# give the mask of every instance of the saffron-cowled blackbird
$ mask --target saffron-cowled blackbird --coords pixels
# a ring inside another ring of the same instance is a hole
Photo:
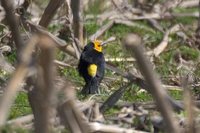
[[[97,40],[93,40],[95,41],[89,43],[85,46],[83,51],[82,51],[78,66],[78,70],[80,75],[84,78],[85,81],[85,85],[82,90],[81,93],[86,94],[93,94],[98,92],[98,88],[104,76],[105,64],[105,60],[104,56],[102,52],[102,45],[103,45],[102,41]]]

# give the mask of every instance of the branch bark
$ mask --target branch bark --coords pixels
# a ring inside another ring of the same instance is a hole
[[[21,54],[20,56],[21,52],[22,54],[21,49],[23,45],[22,38],[21,40],[19,29],[18,31],[19,23],[19,22],[14,14],[14,10],[11,0],[2,0],[1,2],[6,12],[6,19],[10,28],[12,35],[12,37],[15,42],[15,43],[17,50],[17,58],[19,62],[20,60],[20,59]]]
[[[149,90],[152,95],[153,96],[162,115],[166,123],[168,133],[169,132],[178,133],[180,132],[176,121],[172,116],[173,116],[173,112],[171,107],[169,103],[166,99],[167,99],[167,95],[163,88],[162,88],[160,80],[158,80],[158,78],[153,71],[151,64],[144,55],[144,50],[142,46],[142,41],[140,37],[138,35],[134,34],[129,34],[124,38],[124,42],[123,43],[126,48],[131,54],[133,57],[134,55],[138,63],[140,71],[142,72],[149,86]]]
[[[58,8],[63,4],[65,0],[50,0],[50,1],[44,12],[40,21],[39,24],[40,25],[44,27],[47,27],[55,14]]]
[[[21,52],[23,52],[23,56],[22,57],[21,62],[14,73],[8,84],[2,97],[1,96],[0,105],[0,126],[4,125],[7,119],[11,106],[14,101],[16,95],[20,88],[19,87],[20,83],[25,79],[28,72],[28,65],[29,65],[31,61],[31,57],[32,51],[34,48],[37,41],[37,36],[34,36],[29,42],[26,46],[24,50]]]
[[[36,82],[32,91],[29,91],[29,99],[33,112],[35,121],[34,122],[35,128],[35,132],[38,133],[49,133],[51,130],[52,126],[50,122],[51,114],[52,116],[53,106],[54,108],[53,99],[55,102],[54,93],[53,83],[54,73],[54,61],[53,63],[54,55],[54,48],[55,44],[54,43],[49,37],[44,35],[40,35],[40,39],[38,43],[38,47],[39,46],[41,51],[40,52],[38,64],[37,69]]]
[[[74,35],[77,39],[78,37],[78,39],[82,45],[84,44],[83,41],[84,43],[83,38],[83,20],[82,16],[83,8],[83,4],[82,2],[84,1],[80,0],[71,0],[71,6],[73,17],[73,23]]]

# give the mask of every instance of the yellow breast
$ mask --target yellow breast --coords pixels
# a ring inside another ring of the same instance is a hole
[[[89,64],[88,70],[88,74],[93,77],[96,76],[97,70],[97,65],[93,64],[91,64],[90,66]]]

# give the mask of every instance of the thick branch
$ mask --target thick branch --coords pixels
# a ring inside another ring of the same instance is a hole
[[[159,109],[161,112],[166,123],[168,133],[169,132],[178,133],[179,131],[176,121],[173,118],[173,112],[171,107],[169,103],[166,99],[167,99],[167,95],[163,88],[162,88],[160,80],[158,78],[153,71],[151,64],[144,55],[144,50],[142,47],[142,41],[140,37],[138,35],[134,34],[129,34],[124,40],[124,44],[127,50],[130,51],[133,56],[135,56],[136,59],[138,63],[139,67],[145,78],[149,86],[149,92],[151,93],[155,100]]]
[[[55,14],[58,8],[63,4],[64,0],[51,0],[45,10],[39,23],[39,25],[44,26],[42,27],[47,27],[49,24],[51,20]]]
[[[29,43],[28,43],[23,51],[22,50],[23,54],[21,61],[22,60],[9,82],[2,97],[1,96],[0,105],[0,126],[2,126],[5,122],[8,116],[10,108],[15,99],[15,97],[20,88],[19,87],[20,83],[25,79],[28,72],[28,65],[30,64],[32,51],[33,50],[35,45],[37,41],[37,36],[33,36],[35,37],[32,37]]]
[[[83,43],[83,20],[81,15],[83,8],[82,0],[71,0],[71,6],[73,17],[73,24],[74,34],[77,39],[78,37],[78,39],[81,43],[82,45]]]
[[[52,40],[52,39],[47,36],[44,35],[40,35],[40,39],[38,43],[39,46],[41,51],[40,52],[37,72],[37,76],[36,83],[33,89],[29,94],[29,100],[31,101],[30,103],[32,107],[35,120],[34,122],[35,126],[35,132],[38,133],[49,133],[52,127],[50,123],[50,119],[52,114],[53,105],[52,101],[55,100],[53,96],[55,95],[54,92],[53,84],[54,72],[53,64],[54,52],[54,46],[55,46]]]
[[[19,22],[14,14],[14,9],[10,0],[2,0],[1,2],[6,12],[6,19],[8,23],[11,30],[13,40],[15,41],[15,44],[17,48],[17,52],[18,60],[20,59],[21,49],[21,48],[23,45],[22,38],[21,40],[19,29],[18,31],[19,23]]]

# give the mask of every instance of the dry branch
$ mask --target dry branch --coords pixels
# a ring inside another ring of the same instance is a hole
[[[199,12],[198,23],[196,31],[196,36],[195,34],[196,41],[195,42],[198,49],[200,49],[200,38],[199,40],[200,36],[200,3],[199,1],[199,5],[198,9],[199,7]]]
[[[63,4],[65,0],[50,0],[50,1],[44,12],[40,21],[39,24],[40,25],[44,27],[47,27],[49,24],[54,15],[59,7]]]
[[[94,40],[98,38],[102,35],[109,29],[113,26],[114,22],[115,21],[111,21],[109,22],[105,25],[101,27],[97,32],[96,30],[96,33],[89,37],[90,40]]]
[[[170,10],[171,9],[172,9],[178,6],[182,1],[183,0],[170,0],[163,2],[163,4],[161,6],[162,11],[163,13]]]
[[[187,1],[182,1],[179,5],[179,7],[188,8],[193,7],[197,7],[199,3],[199,0],[185,0]]]
[[[16,70],[13,75],[8,84],[2,97],[1,96],[0,105],[0,126],[4,125],[9,113],[10,108],[12,104],[14,101],[16,95],[20,88],[19,87],[19,86],[23,81],[25,79],[28,72],[28,65],[30,64],[31,60],[32,50],[34,49],[35,45],[36,44],[38,40],[37,36],[33,36],[29,42],[23,50],[22,53],[23,53],[20,64],[19,65],[16,69]]]
[[[155,48],[153,50],[153,54],[157,57],[162,53],[167,46],[169,41],[169,35],[173,33],[178,31],[179,29],[180,31],[180,26],[178,25],[176,25],[174,26],[165,32],[162,42]]]
[[[19,61],[21,54],[20,56],[21,52],[21,49],[23,45],[22,39],[21,39],[19,30],[18,29],[19,25],[19,21],[17,21],[16,15],[15,17],[13,10],[14,12],[14,9],[12,5],[12,2],[9,0],[2,0],[1,3],[5,10],[6,14],[6,19],[9,25],[12,35],[12,37],[15,42],[15,44],[17,48],[17,57],[18,61]]]
[[[151,64],[144,55],[144,50],[141,44],[142,44],[142,40],[141,39],[138,35],[134,34],[129,34],[124,40],[124,44],[127,50],[130,51],[133,56],[135,55],[135,57],[138,63],[139,67],[145,78],[150,88],[149,89],[150,92],[154,98],[161,113],[166,123],[168,133],[169,132],[178,133],[179,131],[179,129],[175,119],[173,119],[173,112],[171,107],[168,101],[166,101],[167,97],[167,95],[163,88],[162,88],[160,80],[159,81],[157,77],[153,71],[152,66],[149,64]]]
[[[29,97],[31,106],[33,111],[34,117],[35,132],[38,133],[49,133],[52,126],[50,122],[51,115],[53,115],[52,113],[54,105],[53,101],[55,101],[55,95],[54,91],[55,91],[53,83],[54,75],[54,67],[53,63],[54,55],[54,47],[55,45],[51,38],[47,36],[41,34],[38,43],[38,45],[41,51],[40,52],[38,63],[36,79],[36,82],[32,91],[29,92]]]
[[[191,78],[190,80],[191,77],[189,75],[185,75],[187,76],[181,75],[184,76],[181,80],[182,80],[182,86],[184,89],[184,94],[183,92],[184,97],[183,101],[184,100],[185,109],[187,113],[186,128],[186,132],[191,133],[195,133],[195,110],[194,101],[192,97],[192,93],[190,89],[191,85],[191,80],[190,82]]]
[[[67,97],[67,101],[62,104],[58,106],[57,111],[58,109],[59,116],[63,125],[73,133],[88,133],[89,131],[88,123],[86,121],[83,117],[83,114],[79,109],[75,101],[75,91],[73,86],[68,80],[64,89],[65,90],[65,94]]]
[[[140,87],[148,91],[149,91],[150,87],[145,80],[140,77],[138,77],[138,76],[128,72],[124,72],[119,69],[118,68],[113,66],[112,64],[108,63],[106,64],[106,68],[114,72],[131,81]],[[173,108],[177,111],[183,110],[183,105],[175,101],[169,96],[166,97],[167,101],[169,101]]]
[[[125,91],[132,83],[131,81],[129,84],[128,82],[128,84],[121,87],[116,91],[109,97],[108,98],[103,104],[100,108],[100,112],[102,113],[111,108],[115,105],[117,101],[121,98]]]
[[[15,124],[19,124],[20,125],[31,122],[34,118],[32,114],[24,116],[11,120],[7,121],[6,125],[7,124],[13,124],[11,125]]]
[[[156,29],[161,32],[164,32],[163,28],[159,23],[157,20],[153,19],[147,19],[148,22]]]
[[[60,39],[49,32],[40,26],[38,25],[36,25],[29,21],[23,21],[23,22],[25,26],[24,26],[28,31],[29,29],[30,28],[33,33],[38,33],[43,34],[48,36],[53,40],[55,45],[62,51],[63,51],[76,58],[76,54],[72,46],[67,44],[65,41]]]
[[[64,67],[74,67],[69,64],[67,64],[63,62],[58,60],[54,60],[54,63],[57,65]]]
[[[90,126],[90,132],[99,132],[114,133],[147,133],[149,132],[145,132],[132,129],[123,128],[117,127],[119,126],[109,125],[105,125],[100,123],[94,122],[89,124]]]
[[[83,22],[82,15],[81,15],[83,11],[83,1],[81,0],[71,0],[71,6],[73,17],[73,26],[75,39],[76,37],[80,42],[82,45],[84,44],[83,41],[84,43],[83,38]]]
[[[130,62],[134,62],[136,60],[133,58],[105,58],[105,61],[108,62],[125,62],[123,61]]]

